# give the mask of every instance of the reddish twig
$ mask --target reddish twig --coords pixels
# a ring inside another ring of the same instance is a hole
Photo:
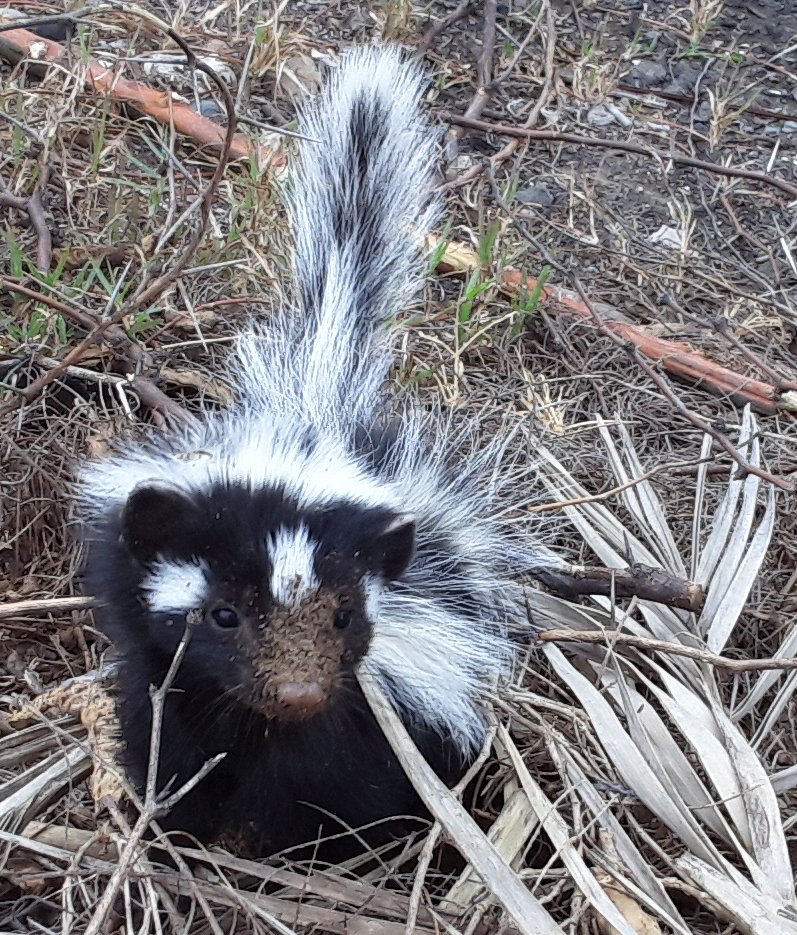
[[[551,311],[560,311],[585,319],[593,319],[606,331],[630,343],[649,359],[661,364],[665,370],[680,378],[701,384],[716,393],[729,396],[744,404],[750,403],[759,413],[772,414],[779,409],[780,395],[771,384],[745,377],[737,372],[722,366],[688,345],[651,334],[643,328],[628,321],[613,306],[599,302],[586,303],[573,291],[554,285],[544,285],[543,296]],[[512,269],[506,269],[502,278],[502,285],[513,289],[519,287],[531,292],[537,287],[537,279]]]
[[[587,297],[578,280],[574,278],[575,284],[584,304],[589,310],[592,317],[607,336],[626,352],[656,385],[664,396],[679,413],[696,428],[708,435],[736,462],[742,474],[752,474],[770,483],[777,488],[790,492],[794,492],[794,485],[772,473],[749,463],[727,437],[707,420],[693,412],[687,407],[674,391],[663,374],[659,372],[642,358],[636,344],[623,342],[604,325],[599,314]],[[773,394],[775,388],[769,387]]]
[[[226,129],[195,111],[188,105],[174,98],[170,92],[156,90],[143,83],[123,78],[118,72],[107,68],[95,61],[89,61],[85,67],[87,83],[96,91],[107,94],[118,102],[130,105],[139,111],[168,126],[173,126],[179,133],[189,136],[198,143],[219,151],[226,147]],[[0,35],[0,56],[16,61],[30,57],[32,64],[68,61],[64,46],[23,29],[9,29]],[[279,165],[285,158],[258,144],[244,134],[235,134],[228,147],[230,158],[237,160],[256,155],[261,161]]]
[[[765,374],[772,383],[776,393],[780,394],[786,391],[797,391],[797,381],[785,379],[770,367],[763,359],[748,348],[734,335],[729,322],[724,316],[709,318],[709,324],[716,332],[722,336],[752,364]],[[671,293],[667,292],[662,297],[663,303],[681,316],[698,324],[705,324],[702,320],[682,307]]]
[[[663,153],[653,148],[627,140],[611,139],[593,136],[586,136],[549,129],[539,130],[485,121],[447,113],[442,115],[443,119],[460,126],[497,134],[517,137],[523,139],[567,143],[575,145],[602,147],[646,156],[656,159],[663,165],[669,162],[726,176],[758,181],[778,189],[793,199],[797,198],[797,187],[779,177],[763,172],[716,164],[685,155],[674,153]]]
[[[191,66],[207,75],[217,86],[225,105],[228,121],[221,153],[211,179],[199,199],[199,222],[185,247],[169,269],[157,276],[155,261],[150,261],[140,286],[132,296],[109,315],[97,323],[80,343],[68,353],[57,367],[44,373],[25,388],[0,410],[0,416],[8,413],[33,400],[51,383],[58,379],[68,367],[79,362],[89,348],[96,346],[109,330],[120,324],[124,318],[150,306],[177,280],[196,250],[206,230],[214,197],[221,181],[236,137],[236,122],[235,105],[229,90],[212,68],[198,60],[188,45],[172,28],[166,28],[166,33],[182,50]]]

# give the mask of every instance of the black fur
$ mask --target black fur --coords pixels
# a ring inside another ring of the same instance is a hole
[[[234,658],[228,633],[203,621],[196,626],[165,706],[157,788],[176,788],[196,774],[207,760],[223,751],[227,756],[161,821],[164,828],[184,830],[206,844],[221,839],[241,852],[262,856],[395,816],[424,816],[424,810],[369,709],[354,675],[354,667],[367,649],[371,628],[360,604],[344,632],[349,651],[340,689],[327,709],[300,723],[277,723],[252,710],[236,689],[242,682],[240,660]],[[161,484],[132,494],[124,511],[110,516],[91,535],[86,586],[99,598],[98,623],[114,642],[120,654],[118,708],[125,750],[124,763],[135,785],[143,792],[149,756],[151,719],[149,686],[162,684],[187,622],[184,616],[148,611],[140,586],[152,554],[175,560],[203,559],[211,570],[211,589],[206,605],[241,603],[241,595],[267,617],[272,599],[261,588],[271,578],[265,542],[270,531],[304,522],[319,547],[316,565],[323,584],[350,583],[387,560],[379,536],[392,517],[389,511],[334,504],[321,511],[303,512],[280,490],[252,492],[236,486],[220,486],[206,494],[175,494]],[[454,745],[425,730],[413,729],[415,742],[444,781],[454,782],[464,766]],[[360,848],[352,836],[322,846],[320,857],[339,861]],[[384,823],[362,835],[374,847],[405,826]]]

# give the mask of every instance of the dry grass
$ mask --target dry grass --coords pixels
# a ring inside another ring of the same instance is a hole
[[[184,410],[226,404],[235,387],[219,377],[230,334],[248,312],[267,314],[283,300],[290,246],[277,185],[251,161],[228,167],[205,235],[189,267],[155,306],[124,321],[116,344],[94,349],[34,401],[16,407],[20,390],[60,360],[86,334],[79,315],[102,316],[132,293],[153,261],[166,269],[196,229],[193,215],[164,238],[212,173],[213,159],[170,130],[98,98],[78,80],[86,56],[126,55],[125,74],[158,84],[150,66],[171,49],[156,28],[129,10],[97,13],[73,37],[73,61],[38,78],[27,65],[0,65],[0,180],[8,194],[28,197],[40,180],[54,254],[48,272],[36,270],[37,236],[22,212],[0,206],[0,328],[2,503],[0,567],[3,708],[0,724],[0,928],[4,931],[393,932],[560,932],[577,935],[797,933],[793,867],[797,765],[795,672],[724,672],[690,659],[615,643],[612,629],[743,659],[796,655],[794,499],[756,476],[738,477],[730,459],[686,418],[623,350],[594,327],[499,289],[501,269],[510,265],[570,287],[574,275],[590,295],[655,333],[690,342],[738,371],[770,382],[795,379],[795,218],[782,196],[752,183],[662,165],[605,149],[519,143],[484,176],[480,166],[506,142],[463,136],[448,172],[451,241],[468,243],[482,260],[474,274],[431,277],[424,308],[409,314],[398,379],[491,426],[509,421],[540,463],[539,489],[518,491],[519,511],[576,501],[539,514],[544,536],[574,563],[652,564],[705,585],[708,600],[698,616],[647,602],[584,598],[578,605],[529,587],[529,613],[536,628],[604,629],[605,644],[530,644],[517,678],[496,697],[496,729],[471,778],[471,812],[431,776],[376,693],[371,701],[436,820],[427,833],[358,866],[308,868],[275,861],[249,862],[219,851],[182,851],[171,869],[128,847],[137,812],[116,769],[107,695],[114,679],[107,648],[78,594],[70,485],[75,460],[102,452],[111,436],[172,418],[125,379],[133,369]],[[794,89],[788,61],[748,52],[721,26],[722,3],[648,4],[647,18],[606,17],[585,0],[563,13],[539,5],[499,15],[489,119],[523,123],[546,87],[539,125],[643,142],[794,179],[793,145],[762,88]],[[211,51],[231,69],[238,112],[249,120],[290,126],[296,82],[316,80],[310,53],[390,34],[415,45],[429,23],[450,11],[390,1],[370,8],[190,4],[169,15],[190,45]],[[797,476],[794,415],[784,411],[757,418],[699,387],[680,385],[678,398],[730,438],[747,460],[793,482]],[[426,55],[435,76],[429,106],[464,114],[471,98],[482,25],[473,13],[439,33]],[[657,29],[678,62],[697,54],[702,72],[692,93],[639,94],[627,80],[631,63],[652,54]],[[184,68],[170,78],[187,99],[208,98],[201,77]],[[96,912],[111,879],[119,891],[105,919]],[[554,44],[556,81],[546,82],[545,50]],[[711,325],[724,316],[743,350]],[[246,130],[275,146],[276,135],[249,122]],[[41,298],[10,289],[8,276]]]

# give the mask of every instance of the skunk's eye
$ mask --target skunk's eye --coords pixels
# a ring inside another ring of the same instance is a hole
[[[347,609],[340,609],[336,611],[333,622],[334,627],[338,629],[345,629],[351,623],[353,614],[351,610]]]
[[[214,623],[219,627],[223,629],[234,629],[239,625],[240,621],[237,611],[230,607],[218,607],[213,610],[210,615]]]

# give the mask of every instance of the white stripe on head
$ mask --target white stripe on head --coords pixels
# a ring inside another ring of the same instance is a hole
[[[315,573],[314,559],[316,544],[310,539],[307,527],[302,525],[295,529],[281,528],[268,538],[267,546],[272,566],[272,574],[270,591],[275,601],[286,606],[297,606],[304,599],[317,591],[319,583]]]
[[[155,564],[152,573],[146,577],[142,583],[142,588],[145,592],[149,608],[156,612],[187,612],[202,604],[207,594],[206,566],[202,563],[160,561]]]

